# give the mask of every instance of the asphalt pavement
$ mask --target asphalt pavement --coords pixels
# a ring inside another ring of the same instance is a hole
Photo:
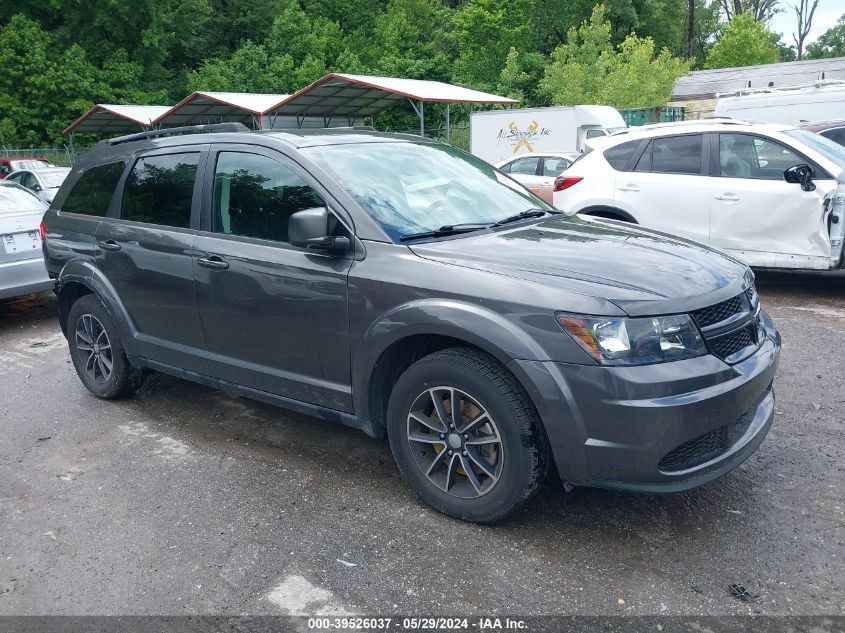
[[[775,424],[766,441],[744,466],[716,483],[689,493],[657,497],[578,488],[567,494],[555,479],[522,514],[501,526],[483,527],[452,520],[420,504],[394,467],[388,445],[352,430],[161,375],[152,375],[134,398],[107,403],[89,395],[75,375],[56,319],[56,302],[50,293],[0,303],[0,615],[55,614],[396,614],[634,614],[679,615],[748,614],[845,614],[844,546],[845,274],[758,273],[761,298],[783,335],[784,349],[775,387],[778,398]],[[740,582],[753,597],[747,603],[729,595],[728,586]]]

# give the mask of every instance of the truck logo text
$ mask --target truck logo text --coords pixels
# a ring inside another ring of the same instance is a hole
[[[497,142],[500,143],[505,140],[511,144],[513,154],[519,153],[522,148],[527,152],[534,152],[533,144],[538,137],[550,135],[553,132],[549,129],[540,127],[537,121],[532,120],[526,131],[521,131],[515,122],[509,122],[507,131],[501,128],[497,134]]]

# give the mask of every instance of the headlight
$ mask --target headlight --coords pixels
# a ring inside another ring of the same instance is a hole
[[[657,363],[693,358],[707,354],[706,347],[698,330],[688,315],[676,315],[640,318],[586,317],[558,313],[556,318],[565,331],[595,360],[605,365],[637,365]]]

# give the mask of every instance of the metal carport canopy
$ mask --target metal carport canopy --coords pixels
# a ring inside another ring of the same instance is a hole
[[[446,103],[448,127],[448,107],[450,103],[479,104],[518,104],[517,100],[436,81],[335,73],[331,73],[297,92],[268,110],[270,114],[302,117],[309,116],[321,116],[328,120],[335,117],[349,118],[371,116],[408,100],[420,118],[420,131],[424,135],[424,102]]]
[[[216,92],[205,92],[199,91],[191,94],[153,121],[155,127],[174,127],[208,123],[231,122],[239,122],[261,128],[261,117],[268,109],[289,97],[290,95],[278,94]]]
[[[151,127],[152,121],[169,110],[171,106],[149,105],[130,105],[96,104],[66,128],[63,133],[120,134],[137,131]]]

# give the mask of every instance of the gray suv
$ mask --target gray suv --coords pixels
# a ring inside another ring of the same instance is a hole
[[[222,125],[135,135],[104,141],[74,167],[44,218],[44,256],[58,294],[61,323],[81,382],[96,396],[109,399],[131,395],[151,369],[361,429],[374,437],[387,437],[398,467],[422,499],[450,516],[491,523],[516,511],[536,493],[553,462],[564,483],[647,492],[680,492],[714,480],[742,463],[761,443],[773,420],[773,381],[781,344],[773,323],[760,308],[751,271],[740,262],[696,243],[611,220],[563,216],[493,167],[457,149],[417,137],[382,134],[366,129],[250,132],[240,126]]]

